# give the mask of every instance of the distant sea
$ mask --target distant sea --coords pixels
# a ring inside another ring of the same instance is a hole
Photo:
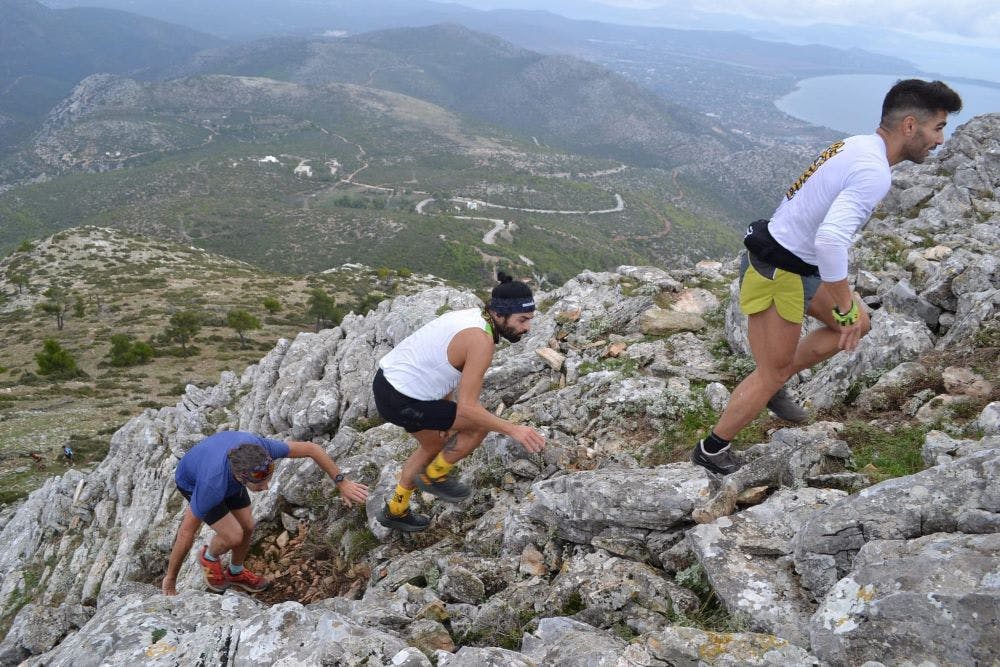
[[[898,79],[913,76],[869,75],[837,75],[811,78],[800,81],[794,91],[776,101],[776,106],[785,113],[805,121],[830,128],[848,135],[872,133],[876,129],[881,112],[881,104],[886,92]],[[991,112],[1000,112],[1000,87],[995,88],[952,81],[943,76],[943,80],[961,95],[963,100],[963,110],[958,114],[950,116],[945,131],[946,138],[960,125],[975,116]]]

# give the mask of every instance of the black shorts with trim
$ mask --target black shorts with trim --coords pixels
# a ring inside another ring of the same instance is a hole
[[[389,422],[402,427],[410,433],[422,430],[448,431],[453,425],[457,414],[457,403],[445,399],[429,401],[414,399],[397,391],[385,377],[383,371],[379,368],[373,381],[373,390],[376,406],[380,415]]]
[[[234,510],[242,509],[251,505],[251,499],[245,486],[243,486],[239,492],[233,495],[225,497],[220,503],[210,509],[202,521],[210,526]],[[177,489],[185,498],[190,503],[192,492],[188,492],[182,489],[178,485]]]

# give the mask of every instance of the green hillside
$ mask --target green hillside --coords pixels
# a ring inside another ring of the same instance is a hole
[[[283,273],[315,272],[350,261],[430,272],[473,285],[500,265],[558,282],[582,270],[607,268],[619,264],[695,260],[736,247],[735,227],[674,208],[664,193],[676,196],[677,187],[666,170],[632,168],[616,162],[561,153],[417,99],[385,91],[344,84],[309,86],[266,79],[213,75],[150,84],[109,76],[91,77],[48,118],[47,129],[28,148],[2,164],[11,173],[64,172],[59,178],[11,189],[0,195],[0,250],[10,251],[23,241],[82,224],[94,224],[187,243]],[[459,197],[479,200],[504,209],[447,201]],[[496,219],[504,220],[504,230],[486,242]],[[420,214],[416,205],[427,198],[436,200]]]

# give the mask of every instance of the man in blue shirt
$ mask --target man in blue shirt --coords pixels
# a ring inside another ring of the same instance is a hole
[[[210,542],[202,548],[199,558],[207,587],[218,593],[233,585],[250,592],[265,591],[270,582],[246,569],[242,564],[250,546],[254,526],[248,489],[255,492],[267,490],[274,470],[275,460],[283,458],[310,458],[336,483],[345,506],[366,501],[368,493],[367,486],[346,479],[340,469],[319,445],[310,442],[270,440],[248,432],[224,431],[207,437],[189,450],[179,462],[175,475],[177,489],[189,502],[174,542],[162,588],[164,595],[176,595],[176,577],[202,523],[208,523],[215,533]],[[223,569],[220,558],[231,550],[230,565]]]

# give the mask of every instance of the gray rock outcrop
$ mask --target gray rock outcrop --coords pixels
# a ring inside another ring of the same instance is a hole
[[[1000,654],[1000,582],[1000,534],[936,533],[909,540],[873,540],[865,544],[855,557],[851,573],[837,582],[825,598],[810,622],[810,638],[814,653],[829,664],[852,665],[874,660],[890,664],[991,664]]]
[[[855,556],[866,542],[877,539],[886,540],[913,539],[938,532],[975,534],[1000,532],[1000,486],[995,481],[1000,478],[1000,450],[992,449],[977,452],[949,463],[931,468],[911,476],[885,481],[837,503],[809,519],[794,538],[794,563],[802,584],[818,600],[852,571]]]

